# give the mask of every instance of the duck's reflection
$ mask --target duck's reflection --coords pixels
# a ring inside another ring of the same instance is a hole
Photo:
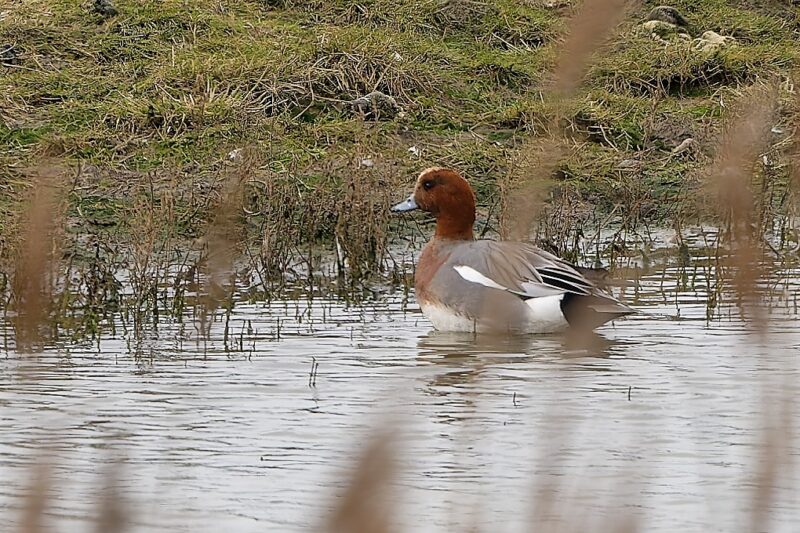
[[[622,344],[618,341],[609,339],[593,331],[577,334],[572,332],[549,335],[496,335],[484,333],[479,334],[456,332],[442,332],[434,330],[418,339],[418,356],[421,361],[454,363],[460,359],[464,360],[488,357],[495,361],[504,362],[521,362],[536,357],[572,358],[582,357],[607,358],[614,352],[614,348]]]
[[[440,416],[450,420],[470,418],[480,397],[485,394],[493,395],[515,390],[515,383],[529,381],[531,365],[548,364],[548,360],[553,361],[553,372],[565,371],[564,359],[574,359],[575,363],[568,366],[569,370],[602,371],[611,370],[604,360],[614,355],[619,355],[621,343],[592,332],[581,335],[572,334],[550,335],[498,335],[432,331],[418,339],[418,361],[420,365],[437,365],[442,369],[426,379],[424,389],[427,394],[448,398],[447,403],[457,409],[450,409],[448,415],[440,411]],[[580,359],[586,359],[586,364],[581,364]]]

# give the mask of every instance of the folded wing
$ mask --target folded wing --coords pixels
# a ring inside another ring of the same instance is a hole
[[[530,244],[514,242],[476,241],[456,256],[450,258],[449,262],[461,278],[469,282],[510,293],[524,300],[563,294],[562,309],[570,324],[587,321],[594,327],[614,318],[636,312],[598,288],[573,266],[559,258]]]
[[[504,290],[524,298],[536,298],[558,294],[571,293],[579,295],[589,295],[594,291],[594,285],[572,266],[557,257],[529,244],[513,242],[476,241],[458,257],[451,257],[450,262],[462,278],[468,281],[492,288]]]

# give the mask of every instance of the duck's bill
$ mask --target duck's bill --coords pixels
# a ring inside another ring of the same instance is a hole
[[[419,208],[416,202],[413,193],[408,199],[393,206],[390,210],[392,212],[405,212],[412,211]]]

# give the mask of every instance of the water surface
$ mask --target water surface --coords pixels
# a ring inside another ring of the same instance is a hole
[[[758,334],[729,303],[708,320],[708,288],[717,283],[702,259],[687,271],[669,263],[640,271],[638,288],[626,288],[626,300],[647,313],[604,326],[590,349],[575,345],[568,336],[497,338],[434,333],[413,302],[391,292],[356,307],[331,298],[236,305],[224,339],[225,320],[214,321],[208,338],[200,340],[192,322],[165,324],[149,339],[135,343],[120,330],[93,343],[57,346],[35,355],[18,354],[10,342],[0,363],[0,530],[9,532],[19,522],[34,463],[49,463],[53,478],[47,516],[62,531],[89,531],[111,465],[119,462],[119,492],[135,531],[315,531],[348,478],[350,467],[378,428],[398,430],[397,515],[408,531],[453,531],[477,523],[489,531],[528,531],[530,518],[592,525],[632,517],[644,531],[730,531],[746,529],[758,492],[756,487],[765,459],[772,459],[778,474],[769,478],[768,522],[762,530],[794,532],[800,520],[798,445],[786,432],[800,426],[798,412],[782,415],[782,407],[793,408],[799,393],[800,318],[796,312],[800,270],[780,267],[769,281],[771,304],[767,334]],[[783,435],[770,452],[763,444],[770,434]],[[313,385],[309,383],[313,359],[319,366]]]

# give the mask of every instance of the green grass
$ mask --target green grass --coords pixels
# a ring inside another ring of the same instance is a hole
[[[545,8],[543,2],[449,0],[366,0],[362,2],[283,0],[237,1],[119,0],[117,16],[106,19],[90,11],[91,2],[80,0],[12,0],[0,25],[0,43],[13,44],[20,54],[21,64],[0,69],[0,183],[14,184],[0,188],[0,227],[9,232],[30,169],[47,157],[100,170],[100,174],[152,173],[185,183],[215,183],[231,149],[250,147],[263,154],[265,168],[310,184],[326,165],[355,166],[362,155],[376,156],[397,181],[409,180],[427,164],[455,165],[475,182],[482,204],[490,204],[497,193],[496,180],[506,173],[524,139],[538,135],[554,109],[543,98],[569,12]],[[632,196],[621,192],[637,185],[617,169],[619,161],[635,159],[644,165],[635,195],[656,206],[697,171],[702,162],[668,157],[676,142],[676,124],[705,143],[714,137],[725,115],[719,96],[772,76],[788,78],[797,66],[800,10],[774,3],[685,0],[673,3],[689,18],[695,36],[707,29],[736,37],[737,44],[712,54],[698,52],[688,43],[662,44],[636,31],[636,25],[656,2],[648,2],[628,17],[588,74],[583,92],[570,103],[562,122],[580,147],[564,160],[561,175],[599,206],[610,207]],[[109,223],[126,211],[115,208],[128,189],[113,180],[97,180],[71,198],[73,204]],[[348,111],[346,102],[376,88],[394,96],[405,112],[391,120],[366,124]],[[654,207],[646,215],[661,216],[666,210]],[[422,150],[420,158],[407,151],[412,145]]]

